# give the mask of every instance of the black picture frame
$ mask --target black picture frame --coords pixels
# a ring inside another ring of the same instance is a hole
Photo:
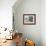
[[[23,14],[23,24],[26,25],[35,25],[36,23],[36,14]]]

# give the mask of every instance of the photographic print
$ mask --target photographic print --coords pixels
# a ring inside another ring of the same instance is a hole
[[[23,24],[26,25],[35,25],[36,23],[36,14],[24,14],[23,17]]]

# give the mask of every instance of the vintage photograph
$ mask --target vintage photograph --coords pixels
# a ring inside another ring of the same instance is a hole
[[[46,0],[0,0],[0,46],[46,46]]]
[[[24,14],[23,17],[23,24],[28,25],[32,25],[36,24],[36,14]]]

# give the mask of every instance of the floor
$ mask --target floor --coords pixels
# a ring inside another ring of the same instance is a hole
[[[15,41],[15,39],[11,40],[6,40],[6,42],[2,43],[0,46],[16,46]]]

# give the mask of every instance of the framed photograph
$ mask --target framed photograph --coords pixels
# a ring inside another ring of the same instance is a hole
[[[36,14],[23,14],[23,24],[26,25],[35,25],[36,23]]]

